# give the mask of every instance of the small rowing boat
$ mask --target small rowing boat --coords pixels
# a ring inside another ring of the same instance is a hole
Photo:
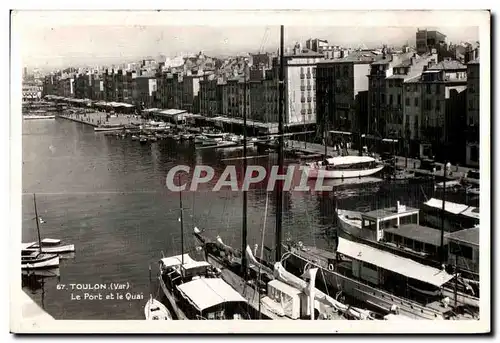
[[[152,295],[151,295],[149,300],[148,301],[145,305],[144,309],[145,317],[146,320],[172,320],[172,317],[170,312],[166,307],[166,306],[157,300],[152,297]]]

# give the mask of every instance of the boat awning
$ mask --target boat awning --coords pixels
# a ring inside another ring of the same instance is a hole
[[[228,302],[248,302],[242,296],[223,280],[219,278],[201,278],[179,285],[177,289],[181,292],[182,296],[189,300],[199,311],[201,311],[220,304]]]
[[[169,257],[161,259],[160,261],[163,265],[163,266],[167,268],[170,267],[178,266],[182,264],[182,255],[177,255],[175,256]],[[192,262],[196,262],[187,254],[184,254],[184,264],[188,264]]]
[[[406,258],[362,244],[339,237],[339,242],[337,252],[356,260],[372,264],[378,267],[404,276],[412,279],[421,281],[435,286],[440,287],[454,277],[445,271],[421,264],[410,259]]]
[[[462,204],[445,201],[445,211],[456,215],[460,214],[465,216],[479,220],[479,208]],[[424,205],[441,210],[442,210],[443,202],[441,199],[431,198],[430,200],[424,203]]]

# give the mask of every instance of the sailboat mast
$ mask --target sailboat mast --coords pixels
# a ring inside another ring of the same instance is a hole
[[[279,96],[278,135],[279,142],[278,153],[278,170],[279,174],[283,174],[283,148],[284,142],[283,131],[283,118],[285,105],[284,78],[284,26],[280,25],[280,52],[279,75]],[[282,227],[282,206],[283,200],[282,185],[282,181],[278,181],[277,190],[276,229],[275,235],[276,253],[276,261],[280,261],[281,257]]]
[[[243,191],[243,212],[242,235],[241,265],[244,279],[246,279],[247,273],[246,274],[247,267],[245,250],[247,245],[247,191],[245,188]],[[244,84],[244,98],[243,105],[244,103],[243,116],[243,175],[245,175],[247,168],[247,135],[247,80],[246,69],[245,67]]]
[[[184,264],[184,238],[183,219],[183,210],[182,195],[182,191],[179,192],[180,211],[180,215],[181,231],[181,262],[183,266]],[[179,183],[180,185],[180,174],[178,177]]]
[[[324,158],[326,161],[327,157],[327,126],[328,120],[327,118],[329,114],[328,109],[329,100],[328,98],[329,92],[327,87],[326,94],[326,112],[323,119],[323,134],[324,154]]]
[[[441,223],[440,247],[441,264],[445,264],[444,240],[444,236],[445,212],[446,190],[446,167],[447,163],[445,163],[443,167],[443,173],[444,177],[443,186],[442,206]]]
[[[39,223],[39,219],[37,209],[36,200],[36,196],[37,195],[33,194],[34,204],[35,215],[37,230],[38,239],[39,249],[40,254],[42,251],[42,245],[40,232]]]

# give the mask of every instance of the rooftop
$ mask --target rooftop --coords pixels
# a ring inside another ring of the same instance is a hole
[[[428,70],[455,70],[466,69],[466,66],[460,62],[455,60],[444,60],[442,61],[429,67]]]
[[[479,228],[478,226],[476,227],[462,230],[447,234],[446,236],[448,239],[470,243],[475,245],[479,245]]]
[[[349,53],[346,57],[342,58],[338,58],[323,60],[318,62],[318,64],[344,63],[371,63],[378,60],[382,59],[384,57],[380,54],[376,53],[372,51],[360,50],[362,51],[353,51]]]
[[[304,57],[324,57],[323,54],[321,54],[311,50],[305,49],[300,50],[297,54],[292,50],[293,51],[284,54],[285,59],[286,58],[290,58],[299,57],[297,58]]]
[[[428,244],[435,246],[440,246],[441,242],[440,241],[441,234],[440,230],[424,226],[418,225],[413,223],[411,224],[405,224],[395,228],[385,229],[385,233],[391,233],[399,236]],[[446,245],[446,242],[442,243]]]

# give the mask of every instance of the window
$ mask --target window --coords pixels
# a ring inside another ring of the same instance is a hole
[[[440,111],[440,101],[438,100],[436,100],[436,111]]]
[[[405,106],[410,106],[410,98],[408,97],[406,97],[405,102]]]
[[[438,83],[436,86],[436,94],[440,94],[440,86]]]
[[[400,105],[401,105],[401,96],[402,95],[398,94],[397,99],[397,104]]]
[[[389,105],[392,105],[393,101],[393,96],[391,93],[389,96]]]
[[[415,251],[419,252],[423,250],[423,243],[418,241],[415,241],[414,246]]]
[[[426,90],[427,94],[431,94],[431,84],[427,84],[426,86]]]
[[[382,93],[381,96],[381,103],[384,104],[385,104],[386,99],[385,94],[386,93]]]
[[[343,66],[343,73],[344,77],[348,77],[349,72],[348,67],[349,66]]]
[[[414,106],[417,107],[419,106],[419,101],[417,100],[419,100],[417,96],[415,99],[414,97]]]
[[[393,85],[392,80],[388,80],[388,87],[391,88],[392,88]]]
[[[470,110],[474,109],[473,103],[474,105],[473,99],[469,99],[469,110]]]

